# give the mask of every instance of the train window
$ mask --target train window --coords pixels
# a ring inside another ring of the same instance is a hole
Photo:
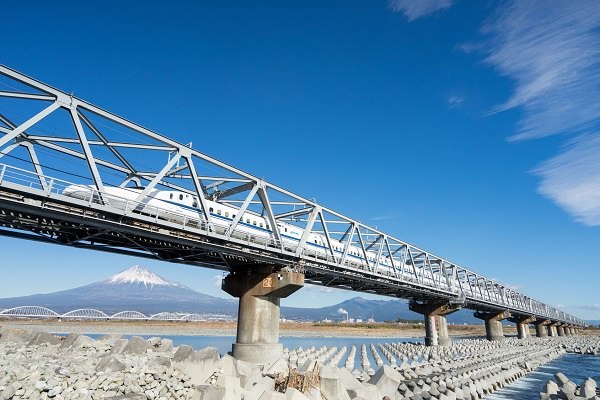
[[[198,202],[196,197],[194,195],[193,200],[192,207],[197,208],[198,206]]]
[[[214,208],[212,207],[210,207],[209,210],[210,213],[213,213],[214,212]]]
[[[253,223],[254,226],[258,225],[257,224],[256,220],[254,220]]]
[[[225,213],[225,217],[229,217],[229,212],[226,211]]]
[[[170,199],[173,199],[173,193],[170,193]]]
[[[261,222],[260,221],[259,225],[262,229],[263,226],[263,223]]]
[[[221,215],[222,213],[220,209],[218,209],[217,212],[218,215]]]
[[[250,224],[250,220],[248,217],[246,220],[246,223]]]
[[[235,218],[237,216],[234,214],[232,214],[232,218]]]
[[[288,230],[286,226],[285,228],[285,232],[288,232]]]
[[[183,200],[183,194],[179,194],[179,200]]]
[[[316,239],[314,240],[315,244],[317,244],[317,240]]]
[[[266,229],[268,229],[269,231],[270,227],[267,223],[266,225]]]

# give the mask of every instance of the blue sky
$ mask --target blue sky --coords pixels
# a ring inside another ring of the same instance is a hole
[[[103,1],[47,3],[33,0],[4,4],[0,20],[1,63],[164,134],[219,159],[417,245],[454,262],[515,287],[536,298],[587,319],[600,319],[599,270],[600,244],[600,104],[600,3],[593,1],[547,1],[386,0],[381,1],[227,2],[165,2]],[[163,276],[209,294],[227,296],[214,284],[220,273],[210,270],[1,238],[3,278],[0,282],[2,298],[65,289],[102,279],[135,264],[144,264]],[[322,306],[356,296],[352,293],[309,286],[282,302],[289,306]]]

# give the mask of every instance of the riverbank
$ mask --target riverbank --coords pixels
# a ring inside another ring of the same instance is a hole
[[[61,334],[77,333],[84,334],[107,334],[173,336],[236,336],[236,322],[214,321],[188,322],[158,321],[63,321],[53,319],[6,319],[0,321],[0,326],[22,329],[36,330]],[[362,323],[363,324],[283,322],[280,325],[280,336],[301,337],[333,337],[414,338],[423,337],[424,331],[422,325],[414,324]],[[450,336],[471,337],[485,336],[484,325],[448,325]],[[517,333],[509,328],[504,331],[509,335]]]

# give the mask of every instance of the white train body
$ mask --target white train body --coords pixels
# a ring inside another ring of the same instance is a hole
[[[134,209],[139,212],[157,216],[163,219],[179,223],[191,220],[201,221],[205,219],[198,200],[195,196],[180,191],[152,190],[141,204],[134,202],[144,188],[133,188],[105,187],[106,194],[102,196],[102,201],[118,209]],[[265,242],[269,239],[274,239],[273,231],[269,224],[267,219],[255,213],[246,211],[238,223],[233,236],[242,233],[258,242]],[[223,233],[228,229],[239,211],[236,207],[213,201],[207,199],[206,202],[210,216],[217,232]],[[279,221],[277,225],[285,247],[296,249],[302,237],[303,229],[295,225]],[[305,252],[325,257],[330,254],[326,236],[310,232],[304,245]],[[92,201],[99,202],[98,192],[93,186],[75,185],[70,185],[63,190],[63,194],[72,197],[89,201],[93,195]],[[354,246],[350,246],[347,251],[346,259],[348,263],[363,267],[368,266],[361,248]],[[380,256],[378,266],[378,272],[390,275],[395,271],[388,256]],[[331,244],[337,257],[343,256],[345,244],[338,240],[331,238]],[[371,268],[377,264],[377,254],[370,251],[365,251]],[[396,264],[396,269],[402,268],[406,274],[413,274],[411,266],[405,264],[401,266]],[[428,270],[424,275],[425,283],[433,284],[432,274]]]

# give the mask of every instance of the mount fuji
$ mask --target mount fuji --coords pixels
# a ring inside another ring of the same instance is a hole
[[[220,298],[200,293],[180,283],[170,281],[141,266],[136,265],[102,281],[72,289],[45,294],[37,294],[28,296],[0,299],[0,308],[6,308],[30,305],[47,307],[57,312],[62,313],[81,308],[95,308],[110,314],[126,310],[138,311],[148,315],[164,311],[194,313],[198,312],[233,315],[237,314],[237,300]]]

